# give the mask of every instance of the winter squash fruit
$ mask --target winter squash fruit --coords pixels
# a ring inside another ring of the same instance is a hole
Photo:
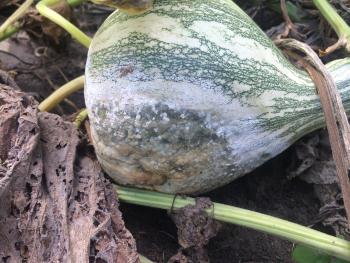
[[[219,187],[249,172],[284,150],[304,135],[325,125],[322,109],[313,83],[308,75],[291,64],[257,25],[236,5],[230,0],[155,0],[151,10],[136,16],[114,12],[104,23],[95,35],[90,48],[87,62],[85,96],[91,124],[92,136],[98,158],[106,172],[118,183],[170,193],[200,193]],[[345,107],[350,108],[350,59],[336,60],[327,65],[341,93]]]

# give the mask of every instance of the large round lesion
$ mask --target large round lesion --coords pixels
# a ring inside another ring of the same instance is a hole
[[[225,138],[219,135],[215,129],[211,128],[206,114],[184,109],[176,110],[163,103],[159,103],[155,105],[149,105],[145,103],[141,106],[130,105],[122,110],[100,104],[93,105],[92,134],[98,158],[106,172],[119,184],[130,185],[167,192],[187,193],[202,192],[219,186],[227,182],[235,171],[235,167]]]

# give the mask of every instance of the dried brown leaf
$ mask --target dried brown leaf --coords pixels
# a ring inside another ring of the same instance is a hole
[[[209,242],[211,238],[215,237],[221,225],[211,217],[205,210],[213,205],[209,198],[196,198],[196,205],[188,205],[181,209],[174,211],[171,216],[178,229],[178,241],[181,247],[181,248],[168,262],[173,263],[210,262],[205,247]]]
[[[97,161],[88,156],[88,151],[80,142],[77,131],[73,124],[63,121],[60,116],[47,113],[38,113],[37,104],[34,99],[18,91],[0,84],[0,134],[5,135],[0,137],[1,156],[0,171],[0,196],[2,201],[0,205],[0,258],[11,262],[139,262],[134,239],[126,228],[122,219],[115,193],[110,182],[105,179]],[[79,153],[75,150],[79,147]]]

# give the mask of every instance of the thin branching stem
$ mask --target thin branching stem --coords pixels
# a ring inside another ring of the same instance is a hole
[[[336,46],[329,48],[333,50],[341,46],[344,46],[349,53],[350,51],[350,28],[349,26],[344,20],[337,12],[331,4],[326,0],[313,0],[313,2],[320,12],[324,17],[336,33],[339,39],[339,40],[336,45]]]

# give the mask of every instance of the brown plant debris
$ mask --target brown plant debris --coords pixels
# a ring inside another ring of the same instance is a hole
[[[58,45],[63,42],[68,34],[64,29],[48,19],[39,14],[39,13],[33,6],[27,10],[25,17],[20,20],[23,29],[27,31],[29,34],[37,38],[44,38],[50,42],[51,44]],[[69,21],[74,21],[73,13],[72,9],[66,1],[61,1],[55,4],[48,6],[53,10],[62,16]]]
[[[12,4],[14,5],[15,4],[19,1],[15,0],[1,0],[0,5],[0,9],[4,7],[8,6]]]
[[[125,226],[120,213],[115,193],[109,181],[105,179],[97,162],[89,156],[87,147],[80,143],[77,131],[73,124],[64,121],[57,115],[46,113],[38,113],[37,104],[33,98],[21,92],[0,84],[0,161],[0,239],[0,259],[4,262],[139,262],[134,239]]]
[[[333,229],[333,234],[337,236],[342,236],[346,239],[350,239],[350,233],[344,211],[344,206],[338,182],[335,165],[332,156],[327,132],[323,130],[307,136],[294,145],[295,157],[289,169],[289,178],[293,178],[297,176],[304,181],[310,184],[312,184],[317,198],[319,199],[321,207],[318,216],[313,220],[313,224],[317,224],[321,223],[325,226]]]
[[[181,263],[210,262],[205,247],[209,242],[211,238],[215,237],[221,225],[211,217],[205,210],[206,209],[213,207],[213,205],[209,198],[196,198],[196,205],[188,205],[181,209],[174,211],[171,216],[178,229],[177,233],[178,235],[178,242],[181,247],[178,252],[167,263]]]
[[[18,87],[16,82],[14,80],[7,72],[0,69],[0,85],[2,84],[10,86],[14,89],[19,90],[19,87]]]
[[[274,42],[281,47],[292,50],[294,49],[302,52],[306,54],[306,58],[301,58],[296,53],[293,57],[299,57],[299,61],[303,67],[309,74],[314,83],[318,93],[323,110],[326,124],[329,135],[329,138],[338,178],[348,222],[348,226],[350,226],[350,181],[348,176],[350,168],[350,126],[339,94],[334,81],[324,65],[313,50],[308,45],[292,39],[280,41]]]

